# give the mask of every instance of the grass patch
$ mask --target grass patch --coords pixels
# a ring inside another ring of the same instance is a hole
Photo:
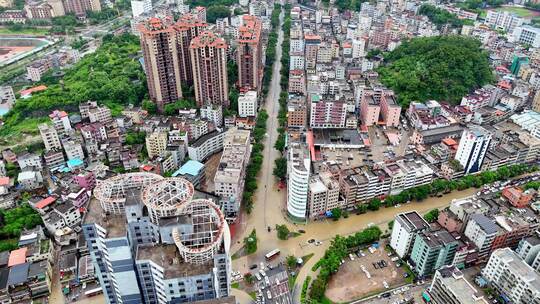
[[[292,291],[295,284],[296,280],[298,276],[298,275],[296,272],[295,275],[289,275],[288,279],[289,287]]]
[[[290,232],[289,237],[289,238],[296,237],[300,236],[302,234],[298,232]]]
[[[49,119],[43,117],[41,118],[26,118],[20,122],[15,125],[9,126],[3,125],[0,129],[5,136],[1,136],[0,145],[14,145],[21,142],[26,135],[38,136],[38,125],[42,123],[47,122]]]
[[[497,11],[504,11],[513,13],[519,16],[520,17],[526,18],[530,18],[534,16],[535,14],[535,12],[529,9],[522,7],[500,7],[502,8],[498,8]]]
[[[306,264],[308,260],[312,258],[314,255],[314,253],[312,253],[301,257],[303,261],[304,265]]]
[[[12,239],[5,239],[0,241],[0,251],[10,251],[18,248],[18,239],[14,238]]]
[[[307,276],[305,280],[304,281],[301,292],[300,303],[303,304],[307,303],[308,302],[307,293],[310,282],[312,278],[310,277],[312,276]]]
[[[3,27],[5,28],[0,28],[0,34],[7,35],[22,35],[20,34],[27,35],[46,35],[49,33],[49,29],[39,28],[26,28],[18,30],[14,30],[7,28]]]
[[[240,283],[238,282],[233,283],[231,284],[231,288],[239,289],[240,285]]]
[[[256,300],[256,293],[257,292],[253,291],[248,293],[250,297],[254,300]]]
[[[404,278],[406,283],[409,284],[413,283],[415,278],[415,274],[414,273],[406,263],[403,263],[402,266],[409,275],[407,278]]]

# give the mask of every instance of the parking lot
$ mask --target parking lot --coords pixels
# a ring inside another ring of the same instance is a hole
[[[348,302],[360,298],[398,286],[405,284],[405,272],[403,268],[397,267],[395,262],[391,261],[392,257],[389,257],[385,249],[379,248],[372,253],[368,250],[363,250],[361,256],[353,255],[354,261],[347,257],[337,274],[333,275],[328,285],[326,296],[334,302]]]
[[[279,264],[271,269],[265,267],[261,274],[260,268],[255,275],[257,279],[254,288],[256,295],[256,303],[261,304],[292,304],[292,299],[288,284],[288,276],[283,264]]]

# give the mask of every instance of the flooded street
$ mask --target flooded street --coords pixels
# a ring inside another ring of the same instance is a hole
[[[447,206],[453,199],[466,197],[474,194],[478,190],[474,188],[462,191],[456,191],[441,197],[429,198],[421,202],[414,202],[395,208],[382,208],[381,210],[360,215],[352,214],[348,218],[337,221],[328,220],[316,221],[304,224],[295,224],[289,221],[285,214],[286,194],[286,189],[280,191],[277,187],[276,180],[272,173],[274,162],[281,154],[273,147],[278,135],[277,129],[278,125],[277,116],[279,109],[278,101],[281,90],[279,83],[280,77],[283,35],[283,31],[279,30],[276,48],[276,55],[270,87],[264,106],[269,116],[267,123],[267,135],[265,139],[264,158],[263,165],[258,180],[258,188],[255,195],[253,212],[249,215],[243,214],[232,228],[234,232],[231,253],[235,253],[242,247],[244,238],[250,233],[252,229],[256,229],[258,240],[258,249],[256,253],[233,260],[233,269],[245,273],[249,272],[249,266],[264,261],[264,255],[270,251],[277,248],[281,250],[281,260],[288,255],[293,255],[299,257],[314,253],[314,257],[309,260],[300,272],[294,288],[295,303],[299,301],[300,287],[307,275],[315,276],[310,270],[324,253],[329,244],[329,240],[336,235],[348,235],[364,229],[370,224],[378,225],[386,233],[388,229],[387,223],[394,218],[395,214],[413,210],[424,213],[434,208],[442,208]],[[285,241],[279,240],[275,228],[275,224],[286,224],[291,231],[305,230],[305,233]],[[311,238],[324,242],[319,246],[306,243]],[[244,303],[250,302],[244,297],[239,302]],[[283,24],[283,11],[280,17],[280,23]],[[272,229],[269,233],[268,226]]]

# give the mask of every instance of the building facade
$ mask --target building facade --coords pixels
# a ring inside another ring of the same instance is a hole
[[[212,32],[206,31],[191,40],[190,48],[190,52],[194,81],[195,98],[198,106],[200,107],[207,103],[223,105],[225,107],[229,107],[227,71],[227,45],[224,39],[219,37]]]
[[[182,96],[179,57],[178,57],[176,32],[172,26],[172,20],[167,18],[151,18],[146,21],[139,24],[138,29],[141,35],[140,39],[144,60],[144,64],[150,98],[156,104],[159,111],[163,111],[165,104],[178,101]]]

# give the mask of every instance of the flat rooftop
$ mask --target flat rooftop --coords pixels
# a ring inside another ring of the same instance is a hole
[[[419,230],[424,229],[429,227],[429,224],[415,211],[410,211],[412,212],[402,213],[397,216],[397,219],[401,219],[399,220],[406,225],[412,230]]]
[[[151,245],[149,246],[145,245],[137,247],[136,260],[150,260],[164,268],[164,275],[165,279],[169,279],[181,277],[209,274],[214,266],[212,260],[206,263],[201,265],[190,264],[183,261],[176,246],[177,245],[169,244],[165,245]]]
[[[107,230],[107,234],[108,238],[125,236],[127,232],[126,227],[127,223],[125,215],[107,215],[103,210],[98,200],[94,198],[92,198],[87,208],[87,211],[84,217],[83,224],[91,224],[95,223],[101,226]]]
[[[472,304],[481,303],[488,303],[473,285],[465,279],[463,275],[459,270],[454,267],[445,267],[438,270],[442,277],[442,281],[445,287],[458,299],[460,303],[468,303]]]

